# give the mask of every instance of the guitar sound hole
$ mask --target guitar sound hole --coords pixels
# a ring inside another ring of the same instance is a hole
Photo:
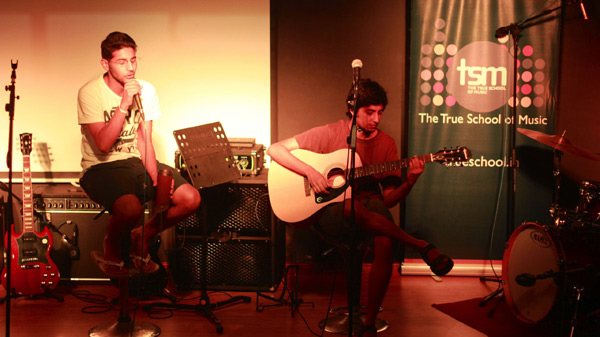
[[[331,170],[328,174],[328,180],[332,187],[334,188],[338,188],[342,187],[346,183],[345,172],[344,170],[338,168]]]

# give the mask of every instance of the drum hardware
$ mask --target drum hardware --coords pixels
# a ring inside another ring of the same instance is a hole
[[[572,337],[574,336],[575,326],[576,321],[578,313],[579,306],[581,298],[581,295],[584,289],[582,286],[574,286],[573,289],[576,293],[575,303],[575,307],[572,319],[571,320],[571,324],[570,335],[568,336]]]
[[[581,181],[579,192],[579,200],[578,205],[576,209],[576,213],[595,224],[599,224],[600,216],[600,182],[598,182],[587,180]]]
[[[532,287],[536,284],[537,280],[541,280],[550,278],[555,279],[560,277],[564,277],[569,274],[574,273],[584,272],[594,270],[596,267],[592,265],[589,265],[583,268],[579,268],[566,271],[561,271],[549,270],[541,274],[535,275],[528,273],[523,273],[516,276],[515,281],[520,285],[526,287]],[[566,263],[563,261],[558,261],[558,265],[563,265]]]
[[[579,156],[585,158],[596,161],[600,160],[600,155],[595,154],[574,144],[568,139],[564,137],[566,132],[565,130],[561,136],[555,135],[549,135],[538,131],[521,128],[517,128],[517,131],[543,144],[550,146],[559,151],[564,152],[568,152]]]
[[[552,207],[557,207],[558,203],[558,194],[560,190],[560,165],[563,153],[567,152],[592,160],[600,161],[600,155],[595,154],[574,144],[568,139],[563,136],[567,133],[565,130],[561,136],[555,135],[549,135],[538,131],[521,128],[517,128],[517,131],[528,137],[541,143],[550,146],[554,148],[554,169],[553,174],[555,178],[555,186],[553,192],[553,203]]]

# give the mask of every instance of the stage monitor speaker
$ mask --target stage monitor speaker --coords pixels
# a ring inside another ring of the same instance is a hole
[[[169,263],[171,273],[176,283],[183,288],[202,289],[202,232],[203,218],[207,225],[207,271],[206,276],[207,288],[211,290],[256,291],[275,291],[282,278],[285,265],[285,225],[276,220],[269,203],[266,179],[256,178],[244,178],[231,183],[222,184],[201,190],[203,206],[198,212],[176,225],[174,246]]]
[[[82,193],[74,193],[67,195],[39,195],[34,198],[34,207],[37,212],[44,217],[47,222],[56,227],[59,232],[53,231],[53,246],[50,253],[51,259],[58,265],[61,280],[101,282],[110,280],[103,274],[90,258],[90,252],[94,250],[103,251],[103,240],[106,234],[108,217],[108,213],[104,213],[99,218],[94,219],[102,210],[102,206],[92,201]]]

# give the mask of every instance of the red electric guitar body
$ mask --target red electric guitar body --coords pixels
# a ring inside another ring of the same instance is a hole
[[[5,238],[5,247],[8,247],[8,240],[12,240],[10,255],[4,257],[11,259],[11,287],[14,291],[6,293],[14,293],[22,295],[36,295],[45,293],[58,285],[59,279],[59,270],[56,265],[50,258],[50,250],[52,246],[52,236],[47,226],[40,232],[34,231],[34,214],[30,159],[30,155],[32,148],[32,133],[24,133],[20,135],[21,149],[23,156],[23,217],[23,228],[21,233],[16,233],[13,223],[9,237],[8,232]],[[7,289],[7,269],[5,265],[0,278],[2,285]]]

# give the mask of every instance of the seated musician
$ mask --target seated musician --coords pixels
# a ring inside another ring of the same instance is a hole
[[[393,249],[395,241],[417,249],[434,274],[441,276],[446,274],[453,268],[453,261],[428,242],[412,237],[394,223],[389,208],[397,204],[406,197],[424,170],[424,161],[416,157],[411,158],[406,180],[402,181],[400,170],[379,174],[369,178],[358,180],[359,186],[353,189],[355,196],[355,215],[357,226],[353,226],[348,219],[350,212],[350,198],[343,202],[329,204],[307,220],[319,231],[324,234],[338,237],[358,232],[358,237],[368,237],[372,240],[373,260],[368,281],[367,311],[361,333],[365,336],[376,336],[375,320],[389,283],[393,267]],[[348,104],[347,119],[310,129],[291,138],[280,141],[270,146],[267,153],[280,165],[307,178],[310,185],[315,193],[327,193],[327,189],[332,187],[332,183],[313,167],[296,157],[291,151],[297,149],[303,149],[318,153],[328,153],[348,147],[347,139],[351,129],[353,90],[351,89],[347,100]],[[357,151],[363,166],[397,160],[398,154],[394,139],[378,128],[384,111],[388,103],[385,90],[376,82],[369,79],[362,79],[359,84],[357,107]]]
[[[91,199],[103,205],[110,213],[107,232],[104,242],[103,256],[94,259],[107,276],[118,277],[128,275],[128,261],[146,273],[158,270],[158,265],[149,258],[149,241],[161,231],[172,226],[192,214],[200,206],[200,196],[198,191],[181,177],[176,170],[156,160],[152,137],[153,120],[161,116],[157,93],[151,84],[135,78],[137,68],[136,43],[128,34],[113,31],[101,44],[101,64],[105,72],[81,87],[78,97],[78,122],[81,126],[82,139],[81,146],[83,171],[80,180],[81,186]],[[164,168],[174,173],[170,207],[165,211],[153,214],[144,225],[134,229],[143,214],[143,202],[154,199],[158,178],[158,172]],[[134,95],[139,95],[142,107],[134,103]],[[129,242],[130,250],[124,250]]]

